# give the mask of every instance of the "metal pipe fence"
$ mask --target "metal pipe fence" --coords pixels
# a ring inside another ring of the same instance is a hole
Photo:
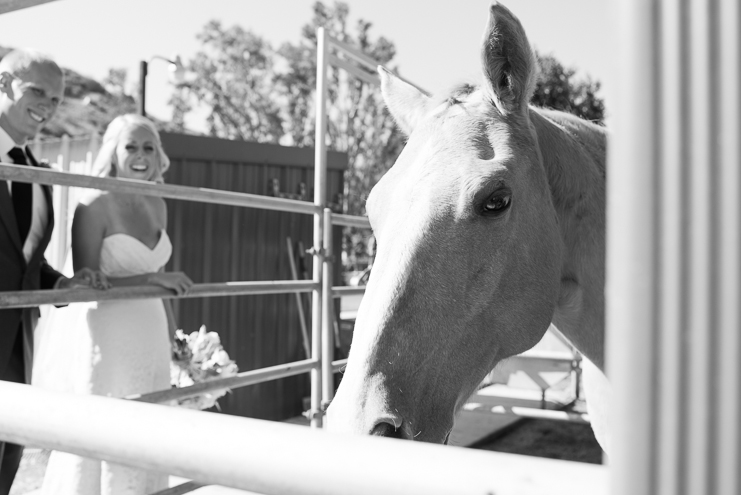
[[[196,284],[186,296],[177,296],[164,288],[143,286],[137,287],[114,288],[104,291],[84,289],[0,292],[0,308],[15,308],[34,307],[45,304],[62,304],[108,300],[151,298],[204,297],[311,292],[313,312],[312,325],[312,351],[310,359],[240,373],[233,377],[218,379],[179,389],[164,390],[127,397],[131,402],[166,403],[225,388],[236,388],[308,372],[311,376],[311,409],[308,414],[312,427],[321,427],[324,410],[334,391],[333,374],[343,368],[348,360],[331,360],[334,349],[332,334],[334,296],[363,293],[363,289],[332,287],[331,247],[332,243],[332,225],[370,228],[367,218],[332,213],[326,206],[326,134],[327,66],[330,37],[320,29],[317,98],[317,133],[315,157],[314,203],[251,194],[116,178],[96,177],[51,169],[33,168],[0,162],[0,179],[22,182],[71,187],[89,188],[173,199],[314,215],[313,281],[236,281],[224,283]],[[13,440],[14,430],[3,421],[3,438]],[[96,448],[86,452],[90,456],[102,458],[103,450]],[[68,444],[54,446],[60,450],[75,451]],[[178,473],[172,466],[167,472]],[[194,477],[192,470],[184,474]]]
[[[2,163],[0,169],[0,179],[12,181],[74,187],[90,188],[122,193],[134,194],[223,205],[260,208],[269,210],[308,214],[322,214],[322,208],[303,201],[222,190],[158,183],[132,179],[99,177],[41,168]]]
[[[175,295],[172,291],[161,287],[152,286],[119,287],[102,291],[94,289],[67,289],[0,292],[0,308],[15,308],[34,307],[46,304],[65,304],[83,302],[151,298],[169,299],[180,298],[192,298],[247,295],[257,295],[310,292],[316,288],[316,284],[312,281],[233,281],[222,283],[208,283],[194,284],[188,293],[180,296]]]
[[[114,288],[104,291],[89,289],[71,289],[0,292],[0,307],[5,308],[35,307],[44,304],[63,304],[107,300],[154,298],[186,298],[309,292],[319,295],[321,301],[321,291],[333,292],[333,287],[322,288],[322,266],[326,264],[321,249],[326,236],[331,240],[332,213],[328,210],[318,216],[316,206],[301,201],[210,189],[153,183],[127,179],[93,177],[86,175],[0,163],[0,179],[46,184],[99,189],[118,192],[141,194],[175,199],[197,201],[308,214],[314,214],[320,218],[319,227],[322,239],[315,247],[314,259],[321,258],[312,281],[237,281],[222,283],[195,284],[187,295],[179,296],[164,288],[147,286]],[[207,391],[222,388],[234,388],[293,375],[299,373],[268,372],[237,379],[232,376],[232,385],[224,385],[217,381],[191,386],[196,388],[177,391],[164,391],[156,397],[163,397],[163,401],[194,396]],[[305,362],[289,363],[285,366],[315,373],[316,388],[321,392],[321,352],[312,354],[312,359]],[[320,396],[312,408],[312,426],[321,426],[322,405]],[[314,342],[321,346],[321,329],[322,307],[312,323],[319,329],[313,331]],[[344,215],[344,220],[362,224],[363,218]],[[323,231],[325,218],[328,226],[329,237]],[[324,373],[331,373],[332,367],[330,360]],[[312,364],[304,369],[306,362]]]
[[[204,484],[222,485],[269,495],[407,495],[415,493],[430,495],[478,495],[492,493],[499,495],[572,495],[577,494],[606,495],[606,468],[601,466],[488,452],[463,448],[364,436],[351,436],[319,431],[295,425],[225,415],[207,414],[182,408],[160,406],[91,395],[66,394],[0,381],[0,438],[17,443],[64,451],[158,472],[168,473],[196,480],[195,488]],[[50,403],[54,405],[54,415],[49,414]]]
[[[333,60],[328,54],[329,46],[354,51],[351,57],[358,59],[359,53],[339,42],[335,43],[321,28],[318,34],[317,133],[315,157],[315,195],[313,204],[302,201],[220,190],[164,184],[128,179],[98,177],[49,169],[33,168],[0,162],[0,179],[14,181],[71,187],[90,188],[116,192],[154,196],[165,198],[306,214],[314,215],[313,281],[279,281],[257,282],[248,281],[206,284],[196,284],[187,295],[177,296],[164,288],[143,286],[139,287],[113,288],[106,291],[87,289],[0,292],[0,308],[35,307],[44,304],[62,304],[108,300],[147,298],[205,297],[312,292],[312,359],[264,369],[241,373],[236,377],[217,380],[178,390],[158,391],[136,399],[158,402],[190,397],[212,390],[249,385],[309,371],[312,384],[310,420],[313,427],[321,427],[323,410],[329,402],[321,397],[331,397],[334,382],[332,375],[346,364],[346,360],[333,361],[328,357],[333,351],[332,320],[323,325],[323,318],[333,319],[333,297],[364,292],[362,288],[331,287],[331,279],[323,284],[323,278],[333,270],[326,263],[332,258],[326,253],[332,242],[331,225],[370,228],[367,218],[333,213],[326,208],[326,140],[327,64]],[[374,67],[378,65],[365,55],[364,64]]]
[[[204,393],[222,389],[232,389],[296,375],[307,372],[315,368],[318,364],[314,359],[306,360],[284,364],[238,373],[236,376],[216,379],[181,388],[164,390],[143,394],[139,394],[125,397],[125,399],[151,403],[161,403],[193,397]]]

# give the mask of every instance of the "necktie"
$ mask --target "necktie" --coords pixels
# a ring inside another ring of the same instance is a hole
[[[32,184],[14,181],[11,188],[12,200],[22,245],[24,243],[30,229],[32,214]],[[20,147],[14,147],[8,152],[8,156],[12,159],[15,164],[22,165],[28,165],[26,155]]]

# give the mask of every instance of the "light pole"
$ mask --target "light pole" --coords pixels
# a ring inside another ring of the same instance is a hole
[[[140,115],[146,116],[146,79],[148,71],[148,64],[157,59],[165,61],[169,64],[170,78],[175,82],[179,82],[183,80],[185,73],[185,69],[182,63],[180,56],[176,55],[173,60],[162,56],[156,55],[149,59],[149,61],[141,60],[140,62],[139,77],[139,93],[138,110]]]

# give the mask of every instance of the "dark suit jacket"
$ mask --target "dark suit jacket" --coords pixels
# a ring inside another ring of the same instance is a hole
[[[54,225],[54,219],[52,199],[52,187],[42,186],[47,206],[48,217],[46,229],[30,261],[26,263],[23,253],[12,201],[5,181],[0,179],[0,291],[52,289],[61,274],[50,267],[43,256],[51,237]],[[21,322],[24,354],[24,362],[26,370],[26,382],[30,383],[33,352],[33,332],[39,316],[39,308],[26,308],[22,309],[0,309],[0,374],[6,369]],[[47,164],[39,164],[26,147],[26,153],[32,166],[49,168]]]

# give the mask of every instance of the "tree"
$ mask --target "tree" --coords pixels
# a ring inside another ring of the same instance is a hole
[[[568,112],[601,125],[604,123],[604,114],[605,110],[604,101],[596,95],[600,88],[600,83],[589,78],[585,80],[575,80],[576,69],[565,67],[552,55],[536,54],[540,68],[540,75],[531,103],[537,106]]]
[[[181,121],[189,109],[188,96],[194,97],[197,102],[210,109],[207,119],[210,134],[224,138],[262,142],[277,143],[284,134],[280,112],[282,99],[273,87],[276,66],[275,53],[269,43],[261,37],[238,26],[225,28],[216,20],[207,23],[197,37],[203,44],[203,49],[190,61],[188,68],[198,77],[192,82],[182,84],[179,93],[170,100],[176,110],[175,117]]]
[[[345,3],[337,2],[331,7],[317,1],[313,6],[311,20],[302,29],[302,39],[297,43],[284,43],[277,51],[260,36],[236,26],[227,29],[216,21],[209,21],[198,36],[204,47],[187,65],[197,76],[193,81],[183,85],[171,101],[175,109],[174,115],[180,124],[194,100],[210,109],[207,121],[210,134],[221,137],[298,146],[314,146],[315,136],[316,39],[316,29],[323,26],[332,37],[351,45],[383,64],[390,64],[395,54],[395,46],[384,37],[372,38],[371,33],[372,23],[360,19],[351,30],[348,26],[349,7]],[[365,200],[369,191],[394,162],[403,147],[404,139],[387,112],[378,89],[339,70],[329,69],[327,145],[329,149],[347,152],[349,163],[341,205],[342,212],[361,215],[365,213]],[[354,251],[350,247],[369,235],[349,231],[344,238],[349,252]]]
[[[132,113],[137,111],[136,99],[132,95],[127,92],[126,88],[128,76],[128,71],[124,68],[111,68],[102,83],[108,93],[109,97],[107,104],[111,110],[113,110],[114,116],[119,114]]]
[[[65,97],[51,121],[42,130],[42,135],[49,137],[60,137],[66,134],[73,137],[82,136],[88,136],[94,132],[102,134],[112,119],[121,114],[135,111],[136,107],[134,98],[125,92],[126,74],[126,69],[111,69],[108,76],[101,83],[81,75],[67,68],[63,68],[66,82],[65,89]]]
[[[392,166],[403,147],[404,139],[386,109],[380,93],[377,88],[340,70],[332,69],[330,73],[327,146],[348,153],[350,166],[346,174],[344,203],[343,208],[345,213],[357,215],[365,214],[365,201],[370,190],[385,172]],[[348,6],[338,1],[332,9],[319,2],[315,2],[313,10],[313,19],[302,29],[305,46],[316,47],[316,29],[323,26],[330,36],[354,47],[384,65],[389,65],[395,55],[394,44],[382,36],[373,41],[370,32],[372,23],[361,19],[357,21],[354,32],[350,32],[347,27]],[[315,55],[310,58],[312,64],[303,66],[309,68],[312,74],[316,74]]]
[[[313,4],[311,20],[303,27],[299,43],[285,43],[276,50],[264,38],[237,26],[226,28],[216,21],[209,21],[198,36],[204,47],[189,63],[189,69],[198,75],[192,82],[182,85],[171,101],[174,107],[173,124],[182,126],[184,116],[191,108],[193,99],[210,110],[207,120],[209,131],[214,136],[298,146],[314,146],[315,136],[316,29],[323,26],[332,37],[352,46],[384,65],[392,64],[396,51],[394,44],[383,36],[371,37],[372,23],[361,19],[351,29],[348,25],[349,9],[347,3],[337,2],[330,6],[318,1]],[[329,68],[327,148],[347,153],[349,162],[342,201],[342,213],[357,215],[365,214],[365,201],[371,189],[393,164],[404,146],[405,139],[387,111],[377,88],[341,70]],[[575,70],[563,67],[553,56],[539,56],[543,76],[537,84],[533,104],[568,111],[601,124],[605,105],[596,95],[600,83],[574,79]],[[348,258],[365,250],[368,233],[347,228],[342,246]]]
[[[217,21],[209,21],[198,36],[204,47],[187,65],[197,76],[192,82],[184,84],[172,100],[176,120],[180,124],[191,107],[190,98],[210,109],[207,119],[210,134],[221,137],[313,147],[315,136],[316,29],[321,26],[332,36],[359,49],[381,63],[388,64],[395,55],[394,45],[384,37],[371,39],[371,22],[359,20],[352,31],[348,27],[349,7],[340,1],[330,7],[316,1],[311,21],[302,28],[302,40],[295,44],[286,43],[276,50],[262,37],[236,26],[227,29]],[[347,152],[350,162],[343,201],[343,212],[362,215],[367,191],[392,164],[401,148],[403,140],[387,112],[377,89],[338,70],[330,70],[327,148]]]

